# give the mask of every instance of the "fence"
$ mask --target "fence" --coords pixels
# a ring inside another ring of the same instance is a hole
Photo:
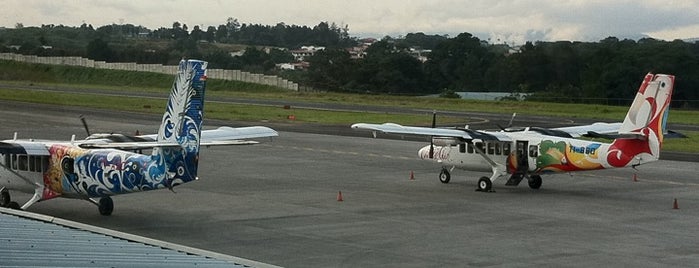
[[[174,75],[177,71],[177,66],[169,66],[158,64],[117,63],[113,63],[101,61],[95,61],[90,59],[79,57],[41,57],[33,55],[25,55],[10,53],[0,53],[0,59],[17,61],[29,63],[59,65],[78,66],[92,68],[118,70],[135,71],[161,73]],[[299,84],[276,76],[250,73],[237,70],[207,69],[207,77],[213,79],[237,81],[274,86],[295,91],[299,91]]]

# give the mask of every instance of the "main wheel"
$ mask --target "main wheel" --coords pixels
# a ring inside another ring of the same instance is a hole
[[[11,200],[10,194],[8,190],[6,189],[2,189],[4,190],[0,191],[0,207],[9,207]]]
[[[481,177],[478,181],[478,191],[482,191],[486,192],[490,191],[492,187],[492,183],[488,177]]]
[[[450,179],[450,172],[446,169],[442,169],[439,175],[439,178],[440,182],[445,183],[449,183]]]
[[[15,201],[11,201],[10,203],[9,201],[8,208],[17,210],[21,210],[21,206],[16,202]]]
[[[528,184],[531,189],[538,189],[541,187],[542,183],[542,178],[538,175],[533,175],[529,177]]]
[[[113,202],[111,198],[112,197],[104,197],[99,200],[99,204],[98,208],[101,215],[108,216],[112,214],[113,210]]]

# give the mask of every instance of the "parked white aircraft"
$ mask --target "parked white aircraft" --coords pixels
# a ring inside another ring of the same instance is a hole
[[[450,182],[450,172],[456,168],[472,171],[492,172],[491,177],[483,177],[478,180],[478,191],[490,191],[493,183],[497,178],[510,175],[506,185],[517,186],[524,177],[532,189],[538,189],[542,184],[541,174],[556,172],[567,172],[636,166],[658,160],[661,146],[663,141],[674,82],[674,75],[647,74],[644,79],[623,123],[596,123],[589,125],[548,129],[530,127],[519,130],[486,131],[478,130],[419,127],[405,126],[392,123],[376,124],[361,123],[353,124],[351,128],[370,130],[374,132],[393,134],[427,136],[432,137],[431,144],[422,148],[417,152],[420,158],[439,162],[443,166],[439,178],[442,183]],[[582,136],[605,137],[615,139],[610,143],[605,143],[577,138]]]
[[[120,135],[92,135],[84,140],[59,141],[19,140],[16,134],[14,139],[0,142],[0,206],[20,208],[18,203],[11,201],[9,190],[15,190],[33,194],[32,198],[22,205],[20,209],[26,209],[34,203],[58,197],[85,199],[97,205],[102,215],[111,215],[113,207],[112,195],[167,188],[198,179],[197,175],[200,146],[253,144],[258,142],[241,140],[256,138],[278,136],[277,132],[269,128],[260,126],[239,128],[223,127],[213,130],[201,131],[206,80],[206,61],[184,60],[179,63],[179,70],[172,87],[167,106],[157,135],[146,135],[131,137]],[[151,154],[134,153],[143,149],[153,149]]]

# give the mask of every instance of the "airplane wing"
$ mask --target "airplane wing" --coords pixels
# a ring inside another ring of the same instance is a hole
[[[37,155],[48,156],[49,152],[43,144],[35,142],[30,142],[13,140],[13,141],[8,140],[4,141],[0,141],[0,154],[22,154]]]
[[[554,128],[552,130],[561,131],[567,133],[572,137],[576,138],[578,137],[591,135],[592,133],[608,135],[617,134],[622,124],[623,123],[604,123],[599,122],[588,125]]]
[[[508,136],[498,132],[490,132],[466,129],[458,129],[436,128],[424,127],[404,126],[393,123],[376,124],[366,123],[357,123],[350,126],[354,129],[359,129],[370,130],[375,132],[378,131],[383,133],[422,136],[445,137],[459,138],[465,140],[472,140],[476,139],[483,140],[493,140],[508,141],[512,140]]]
[[[201,134],[200,146],[207,146],[234,145],[244,145],[257,144],[257,141],[249,141],[243,139],[248,139],[278,136],[278,132],[270,128],[261,126],[235,128],[223,126],[213,130],[203,130]],[[157,134],[151,135],[142,135],[137,137],[145,141],[121,142],[102,139],[98,140],[88,140],[77,144],[83,148],[108,148],[128,150],[145,149],[156,147],[176,147],[181,146],[175,142],[161,142],[155,141]]]

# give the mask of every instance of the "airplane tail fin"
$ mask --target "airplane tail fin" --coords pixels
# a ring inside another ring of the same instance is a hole
[[[670,105],[671,97],[673,92],[675,76],[670,75],[658,74],[656,75],[648,73],[645,77],[625,118],[619,130],[619,134],[624,138],[618,138],[612,144],[608,158],[609,163],[615,166],[625,166],[631,164],[639,164],[658,159],[664,136]],[[630,163],[635,158],[639,160],[637,163]]]
[[[200,144],[204,99],[206,83],[206,72],[207,62],[198,60],[181,60],[169,97],[167,106],[157,136],[157,141],[167,143],[178,143],[180,147],[154,147],[153,156],[159,156],[168,174],[167,178],[171,186],[196,179],[197,173],[199,148]]]

